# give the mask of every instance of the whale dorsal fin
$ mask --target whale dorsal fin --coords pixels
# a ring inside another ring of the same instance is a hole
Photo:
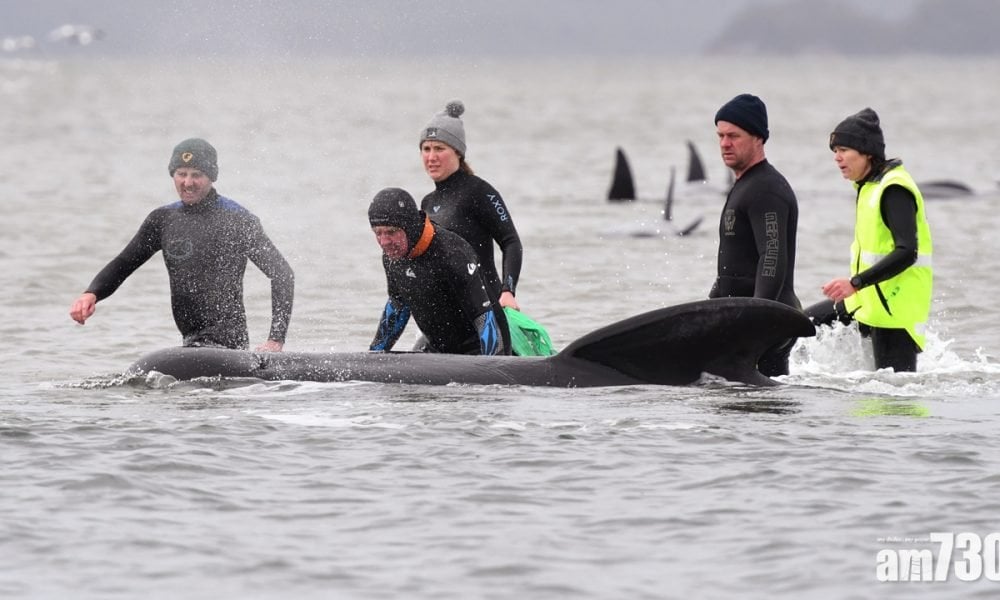
[[[815,327],[802,311],[774,301],[755,298],[717,298],[678,305],[647,312],[604,327],[587,334],[568,345],[555,358],[573,358],[598,363],[644,382],[654,384],[681,385],[698,379],[702,373],[710,373],[734,381],[760,385],[770,385],[775,383],[757,370],[757,361],[766,350],[787,338],[815,336]]]
[[[622,148],[618,147],[616,150],[616,157],[612,182],[611,186],[608,193],[608,200],[613,201],[636,200],[634,183],[630,167],[627,159]]]
[[[703,182],[707,180],[703,163],[695,146],[691,140],[687,141],[689,160],[687,182]]]

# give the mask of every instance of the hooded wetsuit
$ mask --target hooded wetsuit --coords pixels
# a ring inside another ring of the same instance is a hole
[[[432,227],[433,237],[422,253],[394,260],[383,255],[383,265],[387,278],[388,301],[383,312],[375,338],[370,347],[374,351],[389,351],[401,335],[411,314],[427,340],[430,351],[458,354],[511,354],[507,322],[496,295],[487,289],[473,249],[459,235],[441,227],[435,227],[428,221],[424,227]],[[421,237],[429,235],[426,230]]]

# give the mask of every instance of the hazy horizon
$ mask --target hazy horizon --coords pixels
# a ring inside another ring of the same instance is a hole
[[[320,0],[304,0],[288,5],[265,1],[187,0],[165,3],[148,0],[51,0],[35,3],[5,3],[0,6],[0,39],[30,36],[36,41],[35,53],[117,55],[216,56],[236,56],[265,58],[322,55],[373,57],[394,56],[446,56],[450,58],[496,56],[646,55],[651,56],[698,54],[747,6],[774,6],[788,0],[717,0],[699,4],[683,0],[627,0],[611,3],[595,0],[507,1],[469,0],[442,8],[413,3],[383,0],[327,2]],[[47,39],[49,32],[64,24],[87,25],[101,30],[104,37],[84,48]],[[882,3],[880,13],[898,13],[913,5],[904,0]],[[856,9],[867,5],[860,0],[849,0]],[[884,10],[893,5],[898,11]]]

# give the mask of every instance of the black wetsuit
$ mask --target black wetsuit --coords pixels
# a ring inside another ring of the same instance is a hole
[[[436,190],[423,198],[420,208],[436,223],[457,233],[472,246],[479,258],[479,263],[487,283],[498,297],[504,290],[515,294],[522,264],[523,248],[510,214],[500,194],[486,181],[460,169],[443,181],[435,183]],[[494,256],[494,240],[499,245],[503,256],[502,277],[497,272]]]
[[[798,308],[802,308],[794,289],[794,274],[798,212],[796,197],[788,182],[766,159],[749,168],[734,184],[728,195],[720,221],[717,278],[709,294],[709,298],[728,297],[755,297],[773,300]],[[767,376],[788,374],[788,357],[795,340],[791,339],[769,350],[759,360],[758,369]]]
[[[917,211],[916,200],[912,193],[901,185],[890,185],[883,191],[880,206],[882,220],[891,233],[894,243],[893,251],[866,270],[855,275],[860,281],[860,288],[875,284],[895,276],[914,264],[918,255],[918,242],[916,218]],[[860,333],[871,336],[876,369],[892,367],[896,372],[915,371],[919,348],[905,329],[879,328],[859,324]],[[827,299],[809,307],[806,311],[817,325],[829,325],[836,319],[846,324],[852,320],[842,301],[835,304]],[[865,182],[881,177],[885,171],[900,164],[898,160],[874,165],[868,177],[858,183],[858,194]]]
[[[476,264],[476,256],[470,245],[457,234],[437,226],[430,244],[424,252],[413,258],[390,259],[383,255],[383,265],[387,279],[388,301],[383,312],[376,335],[370,347],[371,351],[389,351],[402,334],[411,314],[428,342],[428,351],[457,354],[510,354],[510,342],[507,322],[496,295],[486,287],[481,270]]]
[[[188,206],[179,201],[153,210],[146,218],[135,235],[122,252],[102,269],[86,290],[101,300],[109,296],[139,267],[161,249],[169,277],[173,317],[186,346],[217,346],[238,349],[247,349],[249,341],[243,297],[243,281],[247,260],[251,261],[271,280],[272,318],[269,339],[284,343],[293,305],[294,277],[292,269],[264,232],[258,218],[234,201],[221,196],[213,189],[200,203]]]

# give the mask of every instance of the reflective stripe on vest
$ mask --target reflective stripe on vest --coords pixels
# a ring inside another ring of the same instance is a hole
[[[925,213],[923,198],[911,176],[900,164],[886,172],[879,180],[867,182],[859,189],[856,212],[855,239],[852,245],[851,275],[855,275],[866,270],[888,255],[896,247],[891,233],[882,220],[880,206],[884,190],[891,185],[900,185],[912,193],[916,201],[916,215],[918,254],[916,262],[894,277],[866,287],[845,300],[845,305],[858,321],[873,327],[905,329],[922,350],[926,344],[926,325],[930,310],[933,274],[931,236]]]

